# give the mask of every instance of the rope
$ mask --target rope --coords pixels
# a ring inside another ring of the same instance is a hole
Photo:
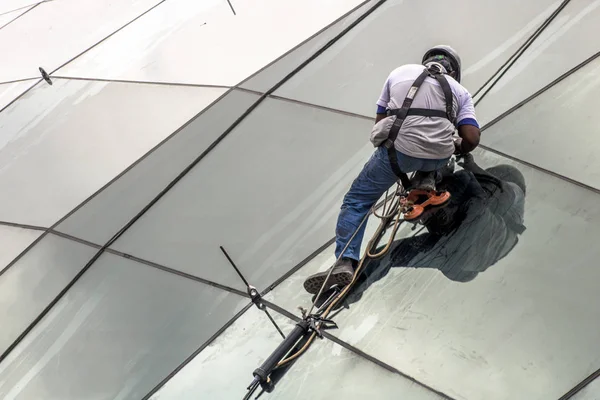
[[[369,255],[371,250],[375,248],[386,229],[390,218],[396,217],[394,228],[388,244],[383,251],[377,254],[385,254],[389,249],[399,227],[403,221],[400,221],[400,214],[399,201],[394,202],[396,195],[394,194],[387,213],[385,213],[381,216],[375,213],[375,206],[367,213],[354,233],[336,260],[336,262],[341,258],[348,246],[367,219],[371,213],[375,214],[382,221],[367,246],[367,250],[365,254],[361,259],[355,271],[351,283],[345,286],[342,290],[323,312],[319,317],[326,318],[339,302],[349,291],[355,283],[362,270],[366,260],[372,258]],[[318,332],[313,331],[305,344],[295,353],[280,361],[275,368],[280,368],[297,358],[305,352],[312,343]],[[333,270],[333,266],[329,272],[318,293],[307,315],[310,315],[315,306],[315,302],[319,299]],[[386,204],[389,200],[386,193],[386,199],[383,204],[385,210]],[[320,324],[316,328],[320,328]]]

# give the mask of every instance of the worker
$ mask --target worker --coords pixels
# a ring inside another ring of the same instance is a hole
[[[447,164],[453,154],[467,154],[479,145],[480,132],[471,95],[461,84],[461,60],[456,51],[448,45],[437,45],[425,52],[421,64],[407,64],[395,69],[389,74],[377,103],[376,122],[371,135],[371,141],[377,148],[345,195],[336,226],[336,258],[328,282],[324,285],[329,270],[312,275],[305,280],[303,288],[310,293],[318,293],[323,285],[325,290],[333,285],[346,286],[351,282],[360,257],[360,251],[369,211],[382,195],[399,180],[405,189],[417,189],[426,191],[431,199],[435,200],[436,196],[447,195],[436,192],[436,172]],[[406,173],[416,172],[409,183]],[[459,138],[453,137],[457,129]]]

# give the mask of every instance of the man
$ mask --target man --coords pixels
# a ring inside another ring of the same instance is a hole
[[[461,75],[461,59],[451,46],[439,45],[428,50],[423,57],[422,64],[409,64],[400,67],[391,72],[386,81],[377,104],[376,123],[371,139],[373,143],[379,146],[352,185],[344,199],[336,226],[336,261],[325,289],[333,285],[345,286],[351,282],[356,267],[360,258],[360,249],[366,225],[365,218],[372,207],[383,194],[400,179],[406,181],[405,173],[415,172],[410,188],[426,190],[433,194],[435,190],[435,172],[447,164],[453,153],[464,154],[471,152],[479,143],[480,132],[471,95],[460,83]],[[318,293],[330,270],[310,276],[303,284],[308,293]],[[459,139],[453,140],[454,129],[458,129]],[[382,132],[388,136],[382,139],[374,138]],[[394,132],[393,124],[400,126]]]

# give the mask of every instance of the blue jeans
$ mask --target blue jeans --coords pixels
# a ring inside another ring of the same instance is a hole
[[[369,159],[345,196],[337,222],[336,231],[336,245],[335,256],[339,257],[344,248],[371,208],[389,188],[393,186],[399,179],[391,169],[386,149],[380,146]],[[416,158],[397,152],[398,163],[402,172],[408,173],[416,171],[435,171],[447,164],[449,158],[433,160]],[[360,249],[366,225],[366,221],[358,231],[344,253],[344,257],[356,260],[360,260]]]

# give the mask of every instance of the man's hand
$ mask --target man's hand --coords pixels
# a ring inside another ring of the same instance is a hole
[[[461,149],[462,138],[454,138],[454,145],[455,149],[454,153],[455,155],[459,155],[462,154]]]

